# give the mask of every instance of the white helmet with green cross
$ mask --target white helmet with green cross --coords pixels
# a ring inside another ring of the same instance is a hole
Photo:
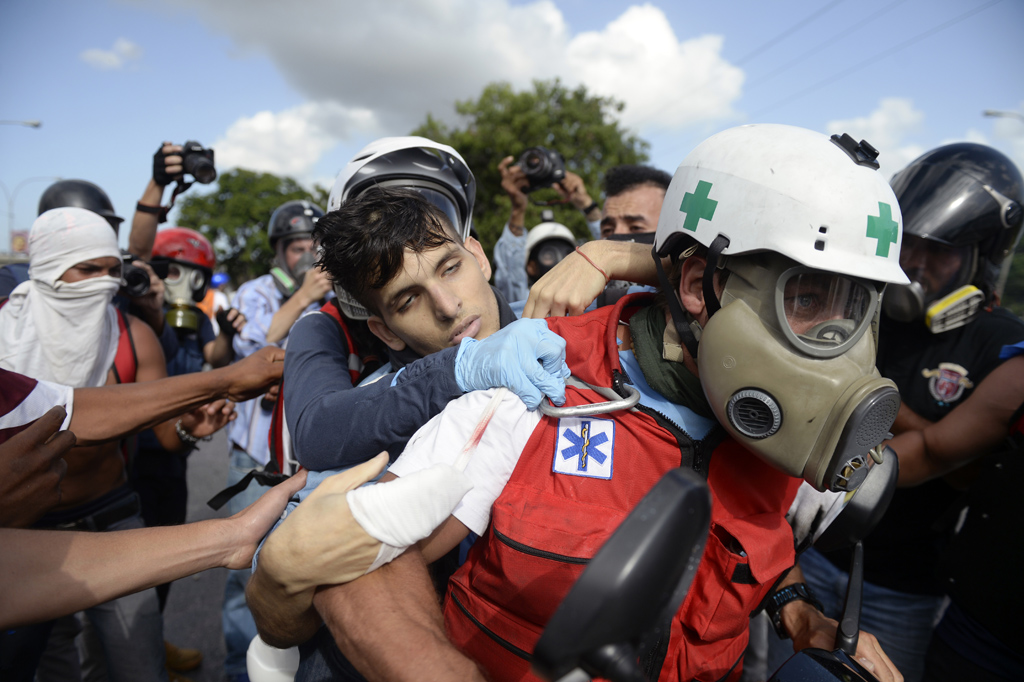
[[[877,169],[877,151],[863,141],[859,144],[847,135],[829,137],[818,132],[785,125],[763,124],[736,127],[717,134],[697,146],[680,164],[667,191],[656,234],[656,250],[663,254],[670,253],[674,235],[683,234],[708,247],[722,235],[728,242],[720,252],[724,256],[770,252],[781,254],[806,267],[879,282],[906,283],[907,279],[899,265],[899,251],[902,238],[902,219],[895,195]]]

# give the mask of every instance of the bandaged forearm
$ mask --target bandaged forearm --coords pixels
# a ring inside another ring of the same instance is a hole
[[[348,492],[346,498],[353,517],[366,533],[382,543],[377,556],[365,572],[368,573],[393,560],[414,544],[427,537],[448,517],[473,485],[468,476],[450,465],[440,463],[406,476],[381,484],[366,486]]]

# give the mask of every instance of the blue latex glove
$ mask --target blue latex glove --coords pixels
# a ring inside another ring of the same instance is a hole
[[[467,337],[461,341],[455,363],[455,378],[460,389],[465,392],[501,387],[505,387],[517,394],[531,411],[536,409],[545,395],[557,406],[565,403],[565,379],[571,374],[565,362],[565,340],[549,330],[546,323],[539,319],[524,319],[515,321],[482,341]]]

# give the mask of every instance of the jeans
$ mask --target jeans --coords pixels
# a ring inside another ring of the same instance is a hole
[[[251,574],[251,569],[229,570],[225,588],[225,593],[222,614],[222,624],[226,648],[225,671],[228,676],[238,675],[246,672],[246,654],[250,643],[257,633],[256,626],[245,599],[245,586]],[[244,451],[233,446],[231,451],[228,478],[228,486],[239,482],[250,470],[261,468],[259,464]],[[252,480],[246,489],[228,501],[227,510],[230,515],[236,514],[260,498],[267,488]]]
[[[939,596],[903,593],[865,582],[860,629],[874,635],[886,654],[908,682],[918,682],[923,676],[925,654],[934,628],[940,616],[945,599]],[[837,568],[811,547],[800,558],[800,566],[813,593],[823,603],[825,616],[838,620],[841,616],[849,574]],[[775,670],[793,654],[791,640],[781,640],[769,633],[768,670]]]

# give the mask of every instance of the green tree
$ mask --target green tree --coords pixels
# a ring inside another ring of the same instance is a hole
[[[464,123],[458,127],[450,127],[428,114],[427,121],[411,133],[451,145],[463,155],[476,177],[477,189],[474,223],[486,251],[490,253],[509,215],[510,202],[500,186],[499,161],[507,155],[518,156],[529,147],[541,145],[559,152],[565,157],[567,168],[582,177],[592,197],[599,200],[605,170],[617,165],[641,163],[647,160],[648,143],[619,125],[617,117],[625,105],[613,99],[589,95],[584,85],[571,90],[556,81],[534,81],[532,90],[515,93],[508,83],[495,83],[487,86],[478,100],[457,102],[455,108]],[[555,220],[564,223],[579,237],[590,237],[583,215],[568,206],[555,207]],[[530,206],[526,218],[527,228],[539,222],[542,207]],[[559,197],[552,189],[533,193],[534,200],[555,200]]]
[[[178,225],[198,230],[210,240],[216,251],[219,268],[227,272],[237,285],[268,272],[274,255],[269,245],[267,229],[271,215],[277,207],[289,200],[308,199],[324,208],[329,191],[316,185],[312,194],[290,178],[240,169],[236,169],[220,174],[215,189],[205,194],[190,194],[178,203],[179,208]]]

